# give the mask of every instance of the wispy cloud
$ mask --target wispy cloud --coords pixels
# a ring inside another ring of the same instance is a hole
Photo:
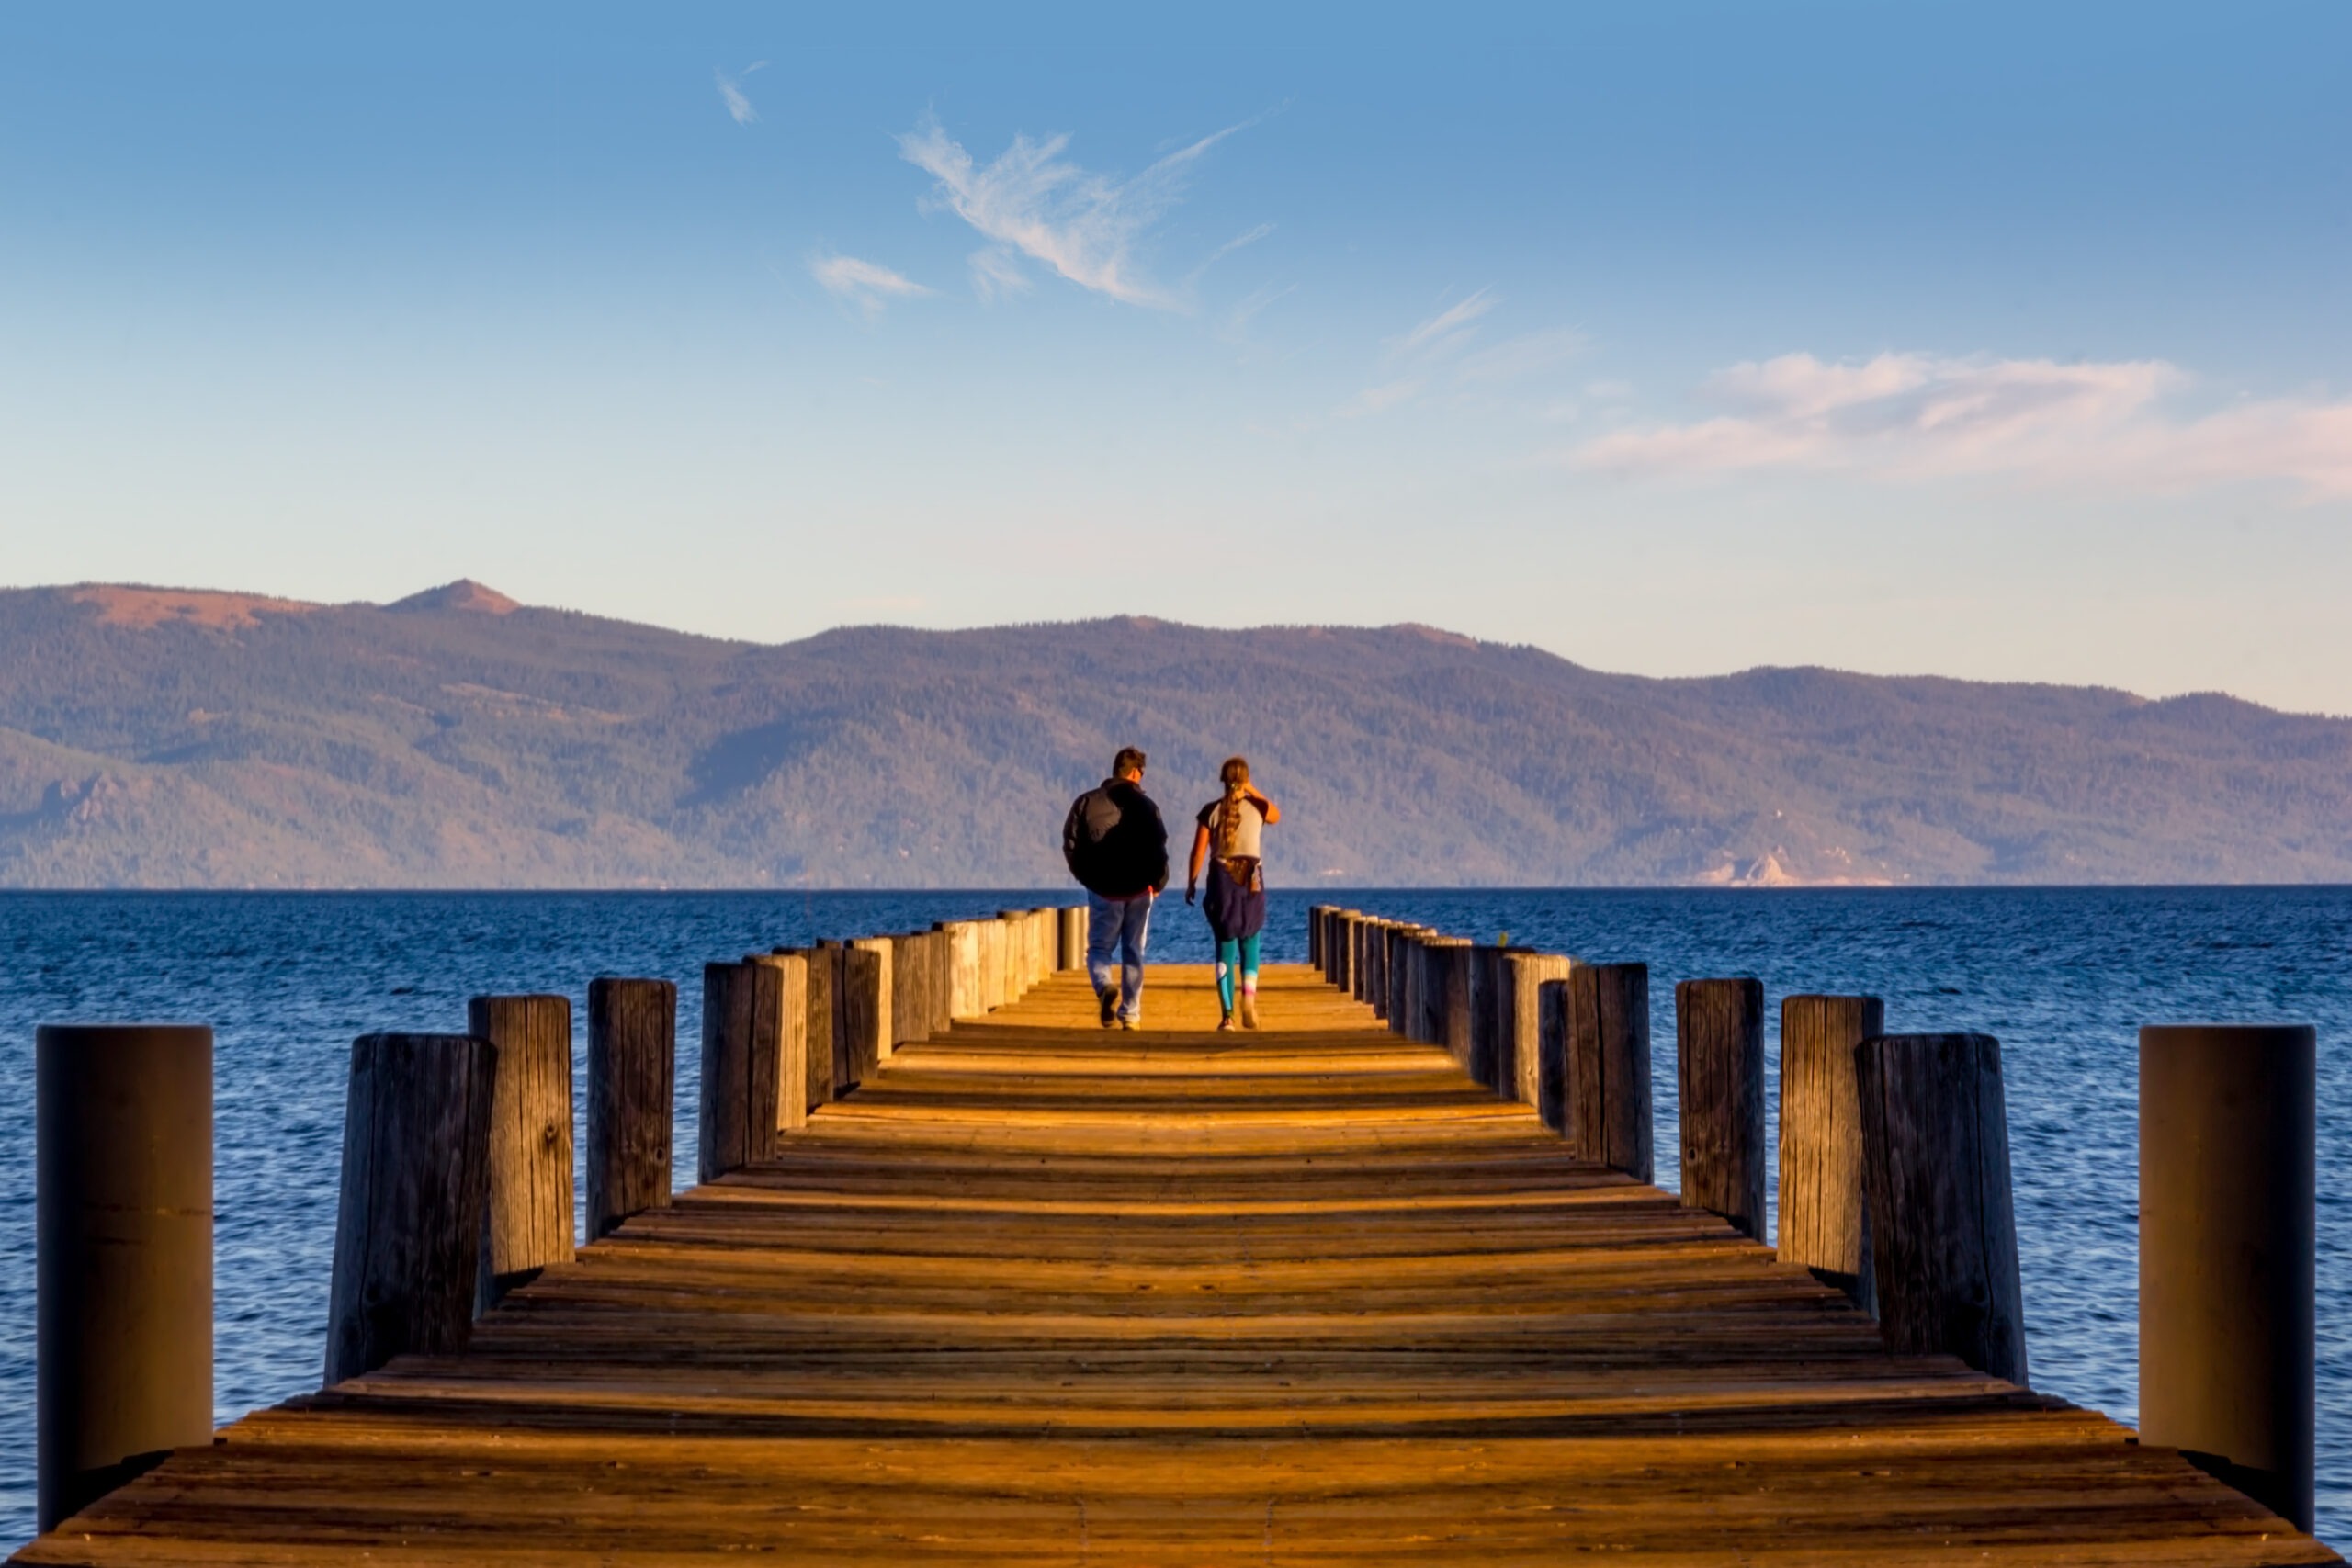
[[[724,105],[733,120],[740,125],[751,125],[761,118],[741,87],[743,79],[766,67],[770,62],[763,60],[756,62],[741,72],[731,75],[722,70],[714,69],[714,78]]]
[[[1830,363],[1803,353],[1732,366],[1710,378],[1702,389],[1725,412],[1710,419],[1623,429],[1589,442],[1570,455],[1577,466],[1627,475],[1704,474],[1771,469],[1848,472],[1898,479],[1993,473],[2055,483],[2089,482],[2156,490],[2253,479],[2289,481],[2312,498],[2352,498],[2352,402],[2267,399],[2199,414],[2174,411],[2165,400],[2188,388],[2192,378],[2175,366],[2157,360],[2081,363],[1886,353],[1868,361]]]
[[[1456,379],[1467,383],[1504,383],[1543,375],[1581,355],[1589,345],[1585,334],[1572,329],[1556,329],[1522,334],[1464,355],[1455,369]]]
[[[988,299],[1008,292],[1021,271],[1017,257],[1026,257],[1082,288],[1120,301],[1159,309],[1179,309],[1182,300],[1149,278],[1137,254],[1149,230],[1180,198],[1189,171],[1207,151],[1245,126],[1232,126],[1178,149],[1124,182],[1089,172],[1064,157],[1070,138],[1062,134],[1036,141],[1017,134],[1007,151],[983,165],[933,121],[898,138],[902,156],[934,177],[934,198],[992,243],[974,262],[975,287]]]
[[[976,296],[985,303],[1025,292],[1031,288],[1031,280],[1023,270],[1015,254],[1006,247],[988,247],[972,254],[969,259],[972,286]]]
[[[1421,391],[1423,384],[1419,378],[1410,377],[1367,388],[1334,411],[1334,417],[1345,419],[1364,417],[1382,413],[1410,400]]]
[[[1394,355],[1442,355],[1464,345],[1475,333],[1474,324],[1500,302],[1490,289],[1482,288],[1438,314],[1424,321],[1389,344]]]
[[[1196,280],[1211,267],[1227,256],[1266,237],[1274,231],[1275,225],[1270,222],[1260,224],[1220,245],[1188,276],[1188,280]]]
[[[911,280],[891,268],[855,257],[838,254],[822,254],[810,257],[808,270],[817,282],[837,298],[857,306],[870,318],[878,314],[890,299],[928,296],[935,291]]]

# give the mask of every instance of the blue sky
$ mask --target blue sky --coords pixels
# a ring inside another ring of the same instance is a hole
[[[1690,674],[1774,662],[2237,693],[2300,709],[2352,710],[2352,6],[1884,6],[1351,8],[894,8],[880,19],[773,6],[393,8],[0,7],[0,581],[134,581],[379,600],[465,574],[536,602],[771,641],[861,620],[955,626],[1135,612],[1210,623],[1427,621],[1616,669]]]

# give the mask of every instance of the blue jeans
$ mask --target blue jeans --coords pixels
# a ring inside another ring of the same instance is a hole
[[[1091,978],[1098,998],[1116,992],[1120,998],[1119,1017],[1139,1022],[1145,954],[1154,898],[1149,892],[1119,901],[1090,893],[1089,897],[1089,966]]]

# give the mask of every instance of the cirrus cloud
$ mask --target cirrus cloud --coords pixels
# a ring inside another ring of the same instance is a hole
[[[1006,152],[983,164],[933,120],[898,138],[902,157],[934,177],[933,198],[991,243],[972,259],[975,289],[987,300],[1025,287],[1020,257],[1037,263],[1074,284],[1124,303],[1177,310],[1184,301],[1149,277],[1137,254],[1149,230],[1180,198],[1189,170],[1211,147],[1245,127],[1237,124],[1180,148],[1124,182],[1089,172],[1064,156],[1070,139],[1065,134],[1036,141],[1017,133]]]
[[[934,291],[880,264],[842,254],[822,254],[811,257],[808,267],[813,278],[836,298],[859,307],[869,318],[877,315],[890,299],[931,296]]]
[[[1707,419],[1623,428],[1586,443],[1568,455],[1577,467],[1630,476],[1703,475],[1772,469],[1847,473],[1896,479],[1996,474],[2053,483],[2091,482],[2163,489],[2235,480],[2284,480],[2313,499],[2352,497],[2352,403],[2278,399],[2251,401],[2201,414],[2177,411],[2166,400],[2190,387],[2192,377],[2162,360],[2073,363],[1889,353],[1859,362],[1830,362],[1798,353],[1730,367],[1707,378],[1702,394],[1725,412]]]

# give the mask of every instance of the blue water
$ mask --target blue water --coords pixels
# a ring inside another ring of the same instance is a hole
[[[1982,1030],[2002,1040],[2034,1385],[2131,1421],[2135,1415],[2136,1027],[2150,1021],[2309,1021],[2320,1028],[2319,1313],[2320,1533],[2352,1540],[2352,889],[2198,889],[1612,892],[1322,891],[1316,896],[1489,941],[1498,936],[1596,962],[1645,960],[1652,973],[1658,1174],[1671,1187],[1678,1168],[1671,983],[1679,978],[1750,973],[1764,978],[1773,1026],[1781,996],[1800,991],[1871,991],[1885,998],[1891,1030]],[[598,974],[666,976],[680,981],[678,1171],[692,1174],[700,964],[749,952],[1062,900],[1062,893],[990,894],[0,894],[0,1080],[21,1086],[0,1122],[0,1543],[28,1538],[33,1520],[33,1225],[31,1038],[39,1021],[160,1019],[216,1025],[217,1402],[221,1419],[316,1388],[320,1376],[348,1043],[368,1031],[458,1029],[470,994],[555,990],[571,995],[579,1028],[587,980]],[[1154,955],[1199,962],[1209,954],[1199,916],[1170,901],[1159,909]],[[1268,959],[1303,959],[1305,895],[1273,894]]]

